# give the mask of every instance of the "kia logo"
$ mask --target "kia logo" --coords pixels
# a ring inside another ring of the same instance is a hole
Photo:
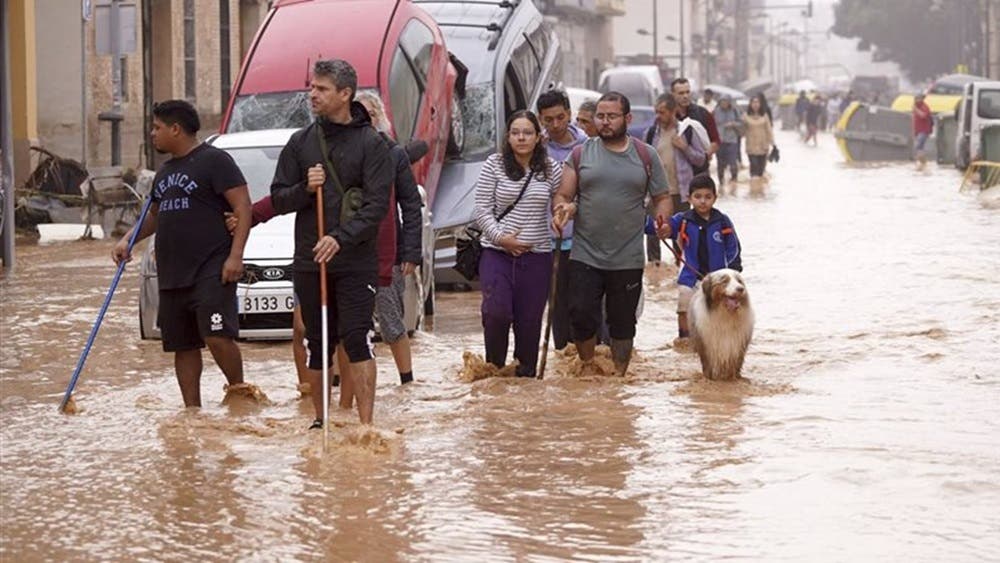
[[[264,279],[271,280],[278,280],[284,278],[284,272],[282,268],[273,267],[267,268],[262,271],[262,275]]]

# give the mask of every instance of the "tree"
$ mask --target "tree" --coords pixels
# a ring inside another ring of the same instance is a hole
[[[960,63],[975,71],[980,70],[982,37],[980,26],[982,11],[979,0],[840,0],[835,6],[835,22],[832,31],[839,36],[859,39],[858,50],[875,49],[879,59],[895,61],[912,81],[919,82],[953,71]]]

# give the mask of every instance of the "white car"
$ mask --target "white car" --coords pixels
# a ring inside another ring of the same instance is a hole
[[[294,214],[276,216],[252,229],[244,251],[245,273],[237,288],[240,338],[265,340],[290,339],[292,335],[294,228]],[[243,172],[248,184],[251,200],[255,202],[268,195],[280,152],[296,129],[276,129],[218,135],[210,138],[207,142],[229,153]],[[423,265],[407,280],[404,301],[406,327],[410,333],[419,327],[424,315],[424,304],[433,289],[433,256],[434,234],[423,188],[419,187],[424,206],[422,211]],[[151,237],[140,266],[141,290],[139,302],[140,335],[144,339],[159,338],[159,329],[156,323],[158,307],[158,290],[155,258],[155,237]]]

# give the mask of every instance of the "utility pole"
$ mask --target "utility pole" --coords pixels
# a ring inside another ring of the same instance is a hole
[[[121,142],[120,127],[123,120],[121,88],[122,84],[121,67],[122,54],[121,39],[121,21],[120,0],[110,0],[110,15],[109,19],[110,35],[110,47],[112,58],[112,107],[110,111],[100,113],[98,119],[102,121],[109,121],[111,125],[111,166],[119,166],[121,162]]]
[[[0,212],[2,220],[2,253],[4,276],[11,276],[14,272],[14,255],[15,251],[14,238],[14,187],[11,110],[9,77],[11,72],[9,56],[9,8],[7,0],[0,0],[0,52],[0,192],[3,208]]]
[[[658,53],[658,23],[657,0],[652,0],[652,10],[653,20],[652,25],[653,47],[653,61],[657,68],[657,73],[660,67]]]
[[[680,76],[685,77],[685,43],[686,41],[684,27],[684,6],[685,0],[679,0],[680,8],[679,30],[680,56]]]

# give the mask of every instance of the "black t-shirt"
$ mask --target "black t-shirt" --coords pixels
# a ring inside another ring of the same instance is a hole
[[[230,252],[232,239],[225,226],[224,212],[233,210],[222,193],[229,189],[245,185],[246,180],[230,155],[214,146],[201,144],[183,157],[171,159],[164,163],[154,178],[151,197],[159,206],[155,251],[159,288],[174,289],[192,286],[196,280],[208,277],[221,277],[222,266]]]

